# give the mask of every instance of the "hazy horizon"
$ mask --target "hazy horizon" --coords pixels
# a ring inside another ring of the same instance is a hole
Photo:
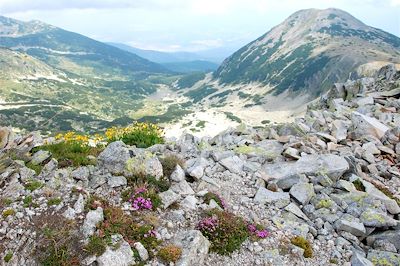
[[[33,2],[25,0],[0,0],[0,15],[25,21],[32,20],[39,20],[52,25],[88,36],[99,41],[121,43],[143,49],[173,52],[179,51],[196,52],[215,49],[222,53],[230,53],[262,35],[285,19],[293,13],[301,9],[316,8],[322,9],[331,7],[342,9],[359,19],[366,24],[386,31],[400,37],[400,0],[356,0],[349,3],[343,0],[333,0],[321,1],[309,0],[305,1],[283,0],[278,3],[270,0],[221,0],[217,1],[207,0],[173,0],[169,1],[157,0],[142,0],[132,1],[124,0],[112,1],[108,0],[94,1],[63,0],[59,1],[40,0]]]

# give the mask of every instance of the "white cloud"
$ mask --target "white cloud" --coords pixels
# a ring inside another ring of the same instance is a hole
[[[0,14],[24,20],[36,19],[76,32],[102,40],[127,43],[142,48],[168,51],[185,50],[192,51],[223,47],[238,48],[257,38],[281,22],[298,9],[335,7],[345,10],[367,24],[400,35],[399,18],[399,12],[400,0],[261,0],[0,0]]]
[[[400,7],[400,0],[391,0],[391,5],[395,7]],[[400,14],[399,15],[400,17]]]

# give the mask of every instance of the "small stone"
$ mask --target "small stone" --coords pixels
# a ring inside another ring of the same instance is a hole
[[[104,210],[100,207],[99,207],[95,210],[89,211],[86,216],[84,223],[81,229],[85,237],[87,237],[91,236],[95,232],[96,226],[99,223],[104,220],[103,211]]]
[[[134,245],[135,249],[137,250],[142,261],[147,261],[149,259],[149,255],[148,252],[144,246],[139,242],[135,242]]]

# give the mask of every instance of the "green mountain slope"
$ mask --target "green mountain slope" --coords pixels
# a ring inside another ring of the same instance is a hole
[[[104,76],[117,75],[133,75],[139,73],[168,73],[169,71],[160,65],[149,61],[136,55],[109,45],[94,40],[82,35],[64,30],[59,28],[36,21],[30,22],[24,22],[4,17],[0,17],[0,46],[9,48],[14,50],[23,51],[46,62],[50,65],[78,75],[95,76],[100,75]]]
[[[272,87],[275,95],[288,91],[294,93],[305,92],[314,97],[326,90],[335,82],[346,80],[350,72],[356,72],[358,67],[366,63],[379,61],[400,63],[400,38],[380,30],[367,26],[347,13],[337,9],[330,9],[322,10],[310,9],[297,12],[292,15],[281,24],[273,28],[269,32],[242,48],[224,61],[214,74],[214,78],[223,84],[246,84],[254,82],[263,84]]]

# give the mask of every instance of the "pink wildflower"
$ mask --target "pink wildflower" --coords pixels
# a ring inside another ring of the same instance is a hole
[[[132,206],[134,210],[148,209],[152,209],[152,203],[150,199],[148,198],[146,199],[142,197],[136,197],[138,198],[134,198],[132,202]]]

